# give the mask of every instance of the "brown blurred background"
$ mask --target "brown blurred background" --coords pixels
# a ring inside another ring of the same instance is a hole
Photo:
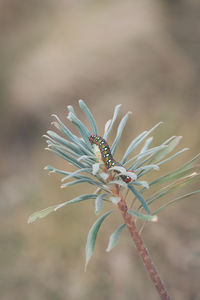
[[[199,133],[200,117],[200,4],[199,0],[149,1],[104,1],[0,0],[0,105],[1,139],[0,156],[1,175],[0,191],[1,195],[0,210],[0,300],[24,299],[36,300],[78,300],[95,299],[128,300],[159,299],[147,274],[126,231],[122,235],[118,246],[108,254],[105,250],[109,236],[121,221],[120,216],[112,217],[102,226],[96,246],[94,255],[89,265],[87,273],[83,273],[84,263],[84,250],[88,230],[96,218],[93,204],[89,202],[65,208],[31,225],[27,225],[27,218],[33,212],[46,207],[72,198],[93,189],[87,186],[71,187],[60,191],[60,176],[48,176],[42,168],[47,164],[70,170],[63,161],[43,150],[45,143],[42,136],[51,126],[51,113],[57,113],[66,123],[67,105],[72,104],[78,110],[77,99],[84,99],[94,114],[101,133],[107,120],[112,116],[113,108],[117,103],[122,103],[121,116],[129,110],[133,112],[123,136],[123,142],[117,154],[118,158],[135,135],[146,129],[150,128],[160,120],[164,121],[164,125],[156,131],[158,143],[172,135],[184,135],[180,146],[192,149],[175,162],[163,167],[164,172],[199,153],[200,143]],[[158,224],[148,224],[143,235],[162,277],[166,284],[173,299],[180,300],[200,300],[199,282],[200,270],[199,212],[199,196],[195,196],[161,212]],[[184,189],[185,192],[199,188],[198,182]],[[80,118],[85,121],[84,116],[80,111]],[[114,134],[109,141],[113,140]]]

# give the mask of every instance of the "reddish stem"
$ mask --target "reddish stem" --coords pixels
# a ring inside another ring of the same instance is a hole
[[[170,298],[166,289],[153,263],[149,253],[137,229],[133,216],[132,216],[127,212],[128,210],[127,205],[125,199],[124,200],[121,196],[121,199],[118,205],[124,220],[135,244],[139,254],[144,264],[146,269],[150,276],[162,300],[170,300]],[[118,190],[117,192],[118,196],[119,196]]]

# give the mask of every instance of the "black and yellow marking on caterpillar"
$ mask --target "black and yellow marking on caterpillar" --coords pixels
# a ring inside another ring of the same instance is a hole
[[[91,144],[95,144],[98,146],[101,153],[101,156],[104,163],[107,169],[108,169],[112,167],[118,166],[122,166],[121,164],[114,160],[113,156],[112,155],[109,147],[107,143],[102,137],[95,135],[91,135],[90,134],[89,139],[91,143]],[[132,180],[131,177],[123,175],[121,177],[124,182],[128,183]]]

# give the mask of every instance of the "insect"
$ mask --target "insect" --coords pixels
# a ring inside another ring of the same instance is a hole
[[[91,135],[90,134],[89,139],[91,143],[91,144],[95,144],[98,146],[101,153],[101,157],[103,161],[106,168],[108,169],[112,167],[118,166],[122,166],[121,164],[114,160],[113,156],[112,155],[109,147],[107,143],[102,137],[95,135]],[[131,177],[124,175],[119,176],[121,177],[124,182],[128,183],[132,180]],[[116,171],[114,172],[121,173],[117,171]]]

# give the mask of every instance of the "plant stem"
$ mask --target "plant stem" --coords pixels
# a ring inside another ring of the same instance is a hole
[[[144,264],[146,269],[154,284],[162,300],[170,300],[170,298],[166,289],[153,263],[149,253],[137,229],[133,216],[129,215],[127,211],[128,210],[127,205],[125,199],[124,200],[121,196],[121,199],[118,205],[124,220],[135,244],[139,254]]]

